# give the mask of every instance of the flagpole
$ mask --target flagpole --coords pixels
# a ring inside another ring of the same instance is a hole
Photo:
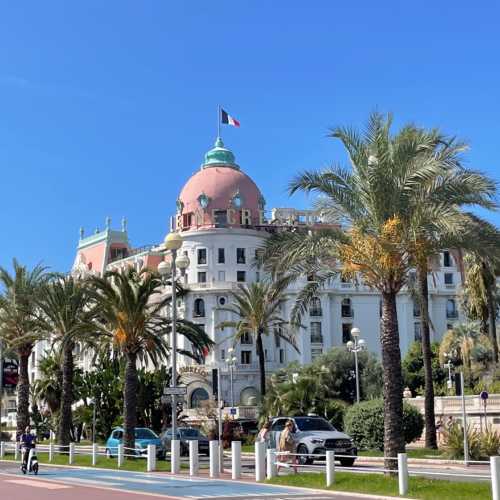
[[[217,137],[220,138],[220,131],[221,113],[221,107],[222,106],[218,105],[217,118]]]

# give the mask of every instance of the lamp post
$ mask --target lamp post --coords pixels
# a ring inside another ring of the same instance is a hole
[[[450,390],[453,388],[452,373],[453,364],[452,361],[452,357],[453,355],[449,353],[444,353],[444,355],[448,360],[448,362],[444,364],[444,368],[448,369],[447,389]]]
[[[177,251],[182,247],[182,238],[180,234],[176,232],[171,232],[165,237],[164,246],[166,252],[170,252],[172,257],[171,264],[165,261],[161,262],[158,266],[158,272],[164,279],[171,273],[172,301],[172,311],[171,316],[172,326],[171,330],[172,372],[170,387],[175,390],[177,386],[177,300],[176,296],[177,270],[177,266],[183,273],[189,264],[188,256],[182,255],[177,259]],[[172,435],[175,440],[177,434],[177,399],[176,394],[172,393],[172,412],[171,416],[172,422]]]
[[[365,349],[365,342],[363,339],[359,339],[360,333],[360,329],[356,327],[351,329],[351,335],[354,341],[348,341],[346,346],[349,351],[354,353],[355,365],[356,392],[356,400],[358,404],[360,401],[359,374],[358,363],[358,353]]]
[[[232,347],[228,348],[228,355],[227,364],[229,368],[230,378],[230,383],[231,403],[231,407],[234,408],[234,395],[233,374],[233,370],[236,364],[237,360],[236,356],[234,356],[234,349],[235,348]]]

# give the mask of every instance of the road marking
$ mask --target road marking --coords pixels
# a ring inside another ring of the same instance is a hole
[[[73,483],[73,482],[78,483],[80,483],[84,485],[107,486],[118,486],[121,484],[116,482],[115,483],[106,481],[101,481],[88,479],[78,478],[70,476],[69,477],[65,477],[60,479],[61,481]]]
[[[160,477],[156,480],[148,479],[133,478],[112,476],[98,475],[97,478],[110,480],[115,481],[119,481],[146,484],[152,484],[156,485],[165,484],[165,480],[162,481]],[[110,483],[105,483],[108,484]]]
[[[51,483],[44,481],[39,481],[27,479],[21,479],[17,480],[5,480],[6,483],[10,483],[34,487],[49,489],[53,490],[71,488],[71,486],[59,484]]]

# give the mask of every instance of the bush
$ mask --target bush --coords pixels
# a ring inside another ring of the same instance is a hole
[[[358,447],[362,449],[376,449],[383,450],[384,442],[384,426],[383,403],[383,399],[376,399],[353,405],[347,410],[344,421],[344,426],[345,430],[354,440]],[[421,436],[424,426],[424,420],[418,409],[405,402],[403,408],[403,426],[405,441],[407,444],[413,442]]]
[[[481,456],[487,459],[492,456],[496,456],[499,454],[500,444],[500,434],[492,429],[491,426],[488,426],[483,434],[481,434],[480,441]]]
[[[324,413],[331,424],[338,430],[343,430],[343,424],[346,410],[348,405],[344,401],[338,400],[330,400],[325,403],[324,408]]]
[[[457,422],[455,422],[443,430],[443,445],[446,457],[452,459],[464,459],[464,438],[463,427]],[[469,453],[469,458],[473,460],[479,460],[481,457],[481,437],[478,431],[474,430],[468,424],[467,429],[467,437]]]

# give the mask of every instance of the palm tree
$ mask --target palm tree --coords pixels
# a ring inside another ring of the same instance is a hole
[[[337,226],[304,234],[299,231],[278,233],[268,240],[262,260],[272,272],[278,272],[286,268],[297,276],[314,273],[316,278],[307,284],[299,295],[293,314],[299,317],[306,310],[308,302],[325,282],[340,274],[353,279],[361,278],[365,285],[378,290],[382,296],[382,311],[380,337],[384,375],[384,418],[385,426],[384,447],[386,456],[392,457],[405,449],[402,427],[402,391],[401,360],[396,305],[396,296],[407,281],[409,270],[414,266],[418,239],[423,227],[431,227],[430,209],[439,214],[438,200],[443,200],[449,191],[460,188],[458,178],[460,143],[450,147],[436,148],[442,137],[437,131],[426,132],[409,125],[404,127],[394,136],[390,131],[392,120],[376,113],[371,115],[366,131],[362,135],[352,129],[338,128],[332,131],[331,136],[340,140],[347,151],[351,162],[351,170],[336,166],[323,171],[307,171],[300,174],[290,183],[289,190],[291,194],[298,191],[319,193],[317,208]],[[457,182],[445,183],[453,171]],[[430,199],[435,204],[422,211]],[[386,467],[395,467],[390,461],[386,461]],[[472,171],[466,175],[476,176]]]
[[[74,398],[74,349],[79,340],[85,347],[91,343],[91,336],[96,334],[95,320],[97,312],[97,308],[90,295],[88,286],[85,282],[70,276],[59,277],[44,285],[36,302],[38,310],[37,315],[37,327],[43,336],[51,341],[61,351],[62,373],[62,381],[57,438],[59,446],[67,447],[71,440],[72,414],[72,405]]]
[[[237,316],[238,320],[234,321],[223,321],[217,327],[222,328],[228,327],[236,329],[232,337],[234,342],[238,341],[244,336],[248,335],[252,336],[255,342],[257,356],[259,361],[260,387],[261,399],[265,396],[266,390],[265,354],[263,344],[263,336],[267,336],[272,333],[291,345],[298,351],[295,335],[295,329],[301,326],[298,322],[289,322],[282,318],[280,309],[285,300],[284,295],[286,289],[291,280],[286,276],[273,281],[265,281],[253,283],[249,285],[240,285],[233,295],[234,302],[226,307],[219,307],[218,310],[229,312]]]
[[[0,337],[7,345],[11,349],[16,352],[19,362],[19,380],[17,390],[18,397],[17,412],[17,432],[22,433],[30,421],[29,410],[30,384],[28,370],[28,363],[35,343],[38,338],[35,326],[35,301],[41,285],[49,278],[45,267],[38,265],[31,270],[14,259],[12,275],[8,270],[0,267],[0,282],[4,289],[0,299]]]
[[[92,277],[91,282],[94,288],[94,295],[101,319],[100,330],[112,341],[115,348],[125,359],[124,402],[124,447],[135,449],[135,436],[138,384],[137,363],[150,361],[156,366],[166,357],[169,350],[165,337],[171,331],[171,320],[162,314],[162,310],[171,302],[171,296],[161,296],[163,287],[160,277],[149,270],[137,271],[133,267],[119,272],[108,272],[102,277]],[[193,345],[193,351],[178,350],[178,352],[198,360],[213,343],[200,327],[188,321],[179,319],[177,323],[177,331]]]

